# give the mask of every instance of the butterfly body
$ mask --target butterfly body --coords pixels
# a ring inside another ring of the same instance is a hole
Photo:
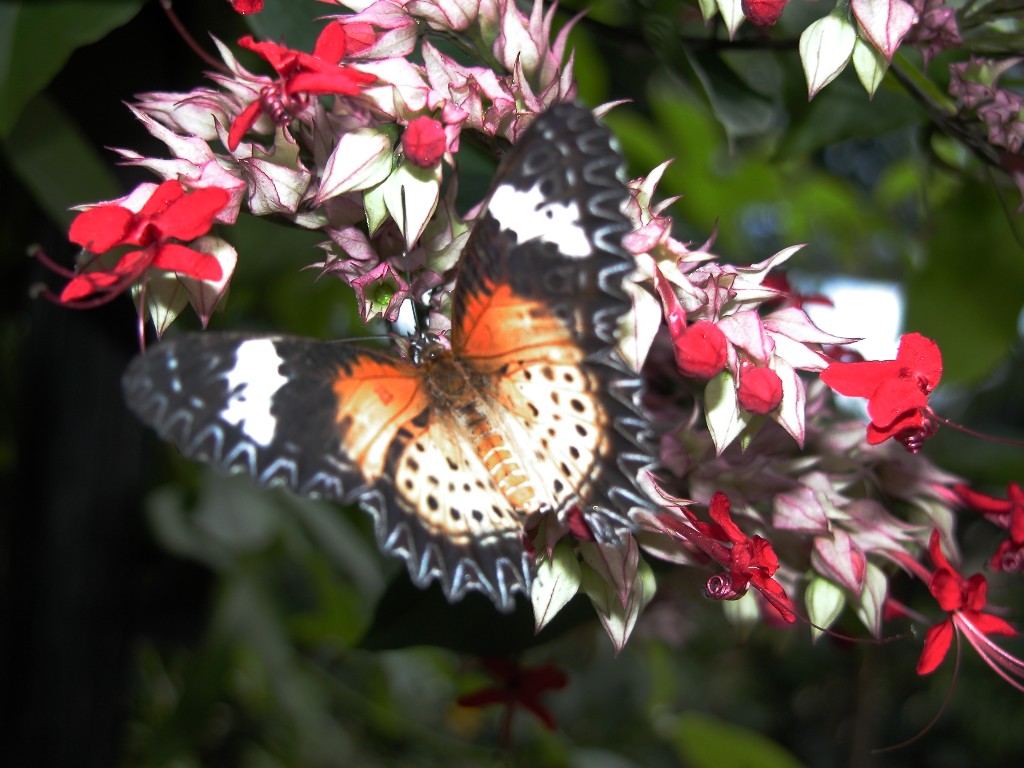
[[[629,308],[620,284],[633,265],[620,243],[628,225],[621,211],[627,192],[615,175],[619,162],[606,133],[584,109],[564,104],[540,116],[516,146],[465,248],[453,292],[451,344],[425,337],[413,343],[410,357],[342,342],[210,333],[162,343],[133,362],[124,379],[129,406],[186,454],[228,471],[248,474],[264,485],[283,485],[301,494],[356,502],[373,516],[380,549],[404,558],[417,585],[437,579],[452,601],[471,589],[485,592],[504,610],[512,608],[515,592],[528,593],[534,565],[525,540],[541,515],[563,516],[578,507],[598,541],[614,544],[629,525],[628,509],[646,503],[636,477],[650,462],[649,428],[639,408],[640,382],[614,353],[618,323]]]

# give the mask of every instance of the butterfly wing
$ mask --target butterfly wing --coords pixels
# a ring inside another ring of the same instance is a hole
[[[471,589],[486,592],[501,609],[512,609],[514,591],[529,591],[530,564],[522,545],[520,520],[495,518],[493,510],[500,497],[458,443],[444,431],[426,431],[431,405],[424,392],[423,371],[388,354],[352,345],[283,337],[259,338],[228,334],[201,334],[162,343],[132,361],[123,379],[127,402],[140,418],[189,456],[229,473],[245,473],[267,486],[284,486],[303,495],[356,502],[374,518],[377,542],[383,552],[405,558],[414,583],[422,587],[437,578],[449,599],[458,599]]]
[[[512,150],[464,252],[453,297],[453,350],[478,371],[489,375],[494,387],[488,394],[510,445],[518,451],[541,505],[559,514],[577,505],[601,541],[616,541],[631,507],[647,503],[638,486],[638,474],[651,463],[648,426],[639,407],[640,381],[614,352],[619,323],[630,307],[620,285],[634,265],[620,243],[630,226],[623,212],[629,194],[617,174],[621,163],[607,131],[583,108],[563,103],[540,115]]]

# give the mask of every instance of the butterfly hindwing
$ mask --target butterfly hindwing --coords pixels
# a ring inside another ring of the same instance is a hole
[[[174,444],[186,455],[229,473],[245,473],[267,486],[284,486],[302,495],[355,502],[374,517],[377,542],[384,552],[405,558],[412,578],[420,587],[437,578],[447,595],[457,600],[470,588],[487,593],[502,609],[511,609],[514,591],[529,591],[530,567],[523,550],[520,522],[498,504],[505,502],[480,466],[462,459],[467,449],[431,412],[419,369],[387,353],[353,345],[284,337],[251,337],[229,334],[201,334],[162,343],[133,361],[123,379],[128,405],[163,438]]]

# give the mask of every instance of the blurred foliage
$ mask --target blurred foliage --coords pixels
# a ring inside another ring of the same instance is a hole
[[[3,416],[0,451],[6,499],[33,498],[12,508],[4,522],[6,670],[17,732],[10,748],[15,765],[124,765],[171,766],[578,766],[616,768],[667,766],[1007,765],[1024,753],[1020,697],[968,654],[954,683],[948,668],[925,680],[912,673],[919,643],[855,644],[763,627],[741,642],[715,606],[693,604],[699,578],[667,573],[629,646],[618,659],[588,611],[569,611],[536,638],[527,611],[501,618],[482,600],[448,606],[438,593],[412,590],[399,563],[379,558],[365,516],[203,473],[146,436],[120,410],[96,397],[91,381],[129,356],[135,333],[127,307],[111,308],[91,319],[27,299],[26,289],[46,276],[22,255],[30,242],[42,242],[53,257],[70,264],[74,250],[61,239],[73,204],[118,196],[146,177],[136,169],[113,168],[105,146],[129,146],[154,156],[163,152],[119,104],[142,90],[187,90],[201,81],[202,65],[174,34],[156,2],[0,2],[3,162],[1,396],[18,406]],[[696,5],[664,1],[565,2],[558,23],[586,4],[592,10],[571,35],[582,97],[589,102],[631,98],[608,116],[637,176],[674,157],[659,193],[684,196],[672,208],[682,236],[701,243],[717,231],[716,251],[732,262],[755,262],[794,242],[809,242],[794,268],[805,287],[837,274],[886,278],[904,286],[907,326],[936,339],[943,349],[950,416],[1019,438],[1024,420],[1018,334],[1024,272],[1014,189],[969,160],[938,162],[942,140],[914,101],[891,77],[870,102],[848,71],[809,104],[795,50],[795,34],[818,9],[794,3],[771,44],[749,27],[734,50],[697,22]],[[317,237],[248,218],[231,235],[243,257],[225,315],[213,325],[335,337],[355,333],[352,301],[339,284],[299,270],[315,258]],[[524,711],[515,714],[511,752],[499,747],[499,712],[456,707],[456,697],[491,683],[473,657],[511,652],[567,670],[570,686],[545,697],[560,726],[550,733]],[[322,3],[268,0],[265,13],[242,20],[225,2],[177,4],[183,22],[207,48],[206,29],[228,42],[247,32],[301,46],[311,42]],[[996,486],[1020,477],[1019,452],[943,433],[933,449],[947,468]],[[871,754],[927,728],[951,684],[957,689],[937,728],[896,752]],[[109,611],[91,611],[85,583],[101,585]],[[108,474],[128,475],[138,487],[113,498]],[[96,489],[68,485],[71,464],[97,480]],[[70,514],[77,504],[92,511],[85,535]],[[942,87],[947,57],[927,68]],[[85,691],[91,674],[107,682]],[[988,535],[968,526],[968,541]]]

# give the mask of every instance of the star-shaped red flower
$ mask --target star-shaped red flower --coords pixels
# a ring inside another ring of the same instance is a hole
[[[664,533],[684,539],[699,549],[725,569],[725,573],[715,575],[708,580],[704,590],[705,596],[717,600],[735,600],[743,596],[752,584],[787,623],[796,619],[795,607],[782,586],[773,578],[780,564],[770,542],[757,534],[750,538],[732,521],[728,496],[718,491],[712,497],[709,514],[713,523],[702,521],[685,507],[681,509],[685,522],[665,513],[657,517]]]
[[[517,705],[522,707],[536,716],[550,730],[555,729],[555,720],[540,698],[545,691],[563,689],[569,680],[562,671],[551,665],[545,665],[523,669],[516,660],[505,657],[483,659],[483,665],[490,675],[497,681],[498,685],[484,688],[461,696],[456,702],[463,707],[479,707],[500,704],[506,707],[504,731],[508,730],[512,713]]]
[[[223,274],[217,258],[171,240],[191,241],[208,232],[217,213],[231,200],[228,191],[215,187],[196,189],[188,194],[178,181],[170,180],[158,185],[137,213],[117,203],[106,203],[87,209],[76,217],[70,228],[69,239],[93,254],[101,255],[118,246],[135,246],[139,248],[123,254],[111,268],[94,268],[95,262],[87,269],[76,274],[61,292],[59,299],[65,305],[80,307],[94,306],[110,300],[140,278],[151,267],[203,280],[219,280]]]
[[[929,581],[929,590],[941,608],[950,614],[945,620],[931,627],[926,634],[923,651],[917,666],[917,673],[923,675],[934,671],[944,660],[956,632],[961,632],[989,665],[1015,686],[1024,690],[1020,683],[1010,680],[1009,675],[1021,677],[1024,664],[995,646],[986,636],[992,634],[1014,637],[1017,633],[1004,619],[983,611],[987,602],[987,581],[983,575],[975,574],[968,578],[961,576],[949,562],[942,551],[938,532],[933,530],[929,543],[929,553],[936,568]]]
[[[934,433],[935,427],[928,404],[928,396],[938,384],[942,373],[941,353],[935,342],[917,333],[902,335],[896,360],[843,363],[835,362],[820,374],[821,381],[840,394],[868,399],[867,408],[871,421],[867,429],[867,442],[877,444],[893,438],[904,444],[909,450],[916,452],[923,441]]]
[[[278,125],[286,124],[307,105],[306,96],[320,94],[357,95],[362,87],[376,80],[377,76],[340,64],[346,54],[365,47],[363,42],[350,44],[344,25],[339,22],[331,22],[319,35],[312,54],[294,50],[272,42],[258,42],[248,35],[238,41],[239,45],[258,54],[270,63],[278,75],[279,80],[264,87],[259,97],[234,119],[229,129],[228,148],[233,151],[261,114],[266,114]]]

